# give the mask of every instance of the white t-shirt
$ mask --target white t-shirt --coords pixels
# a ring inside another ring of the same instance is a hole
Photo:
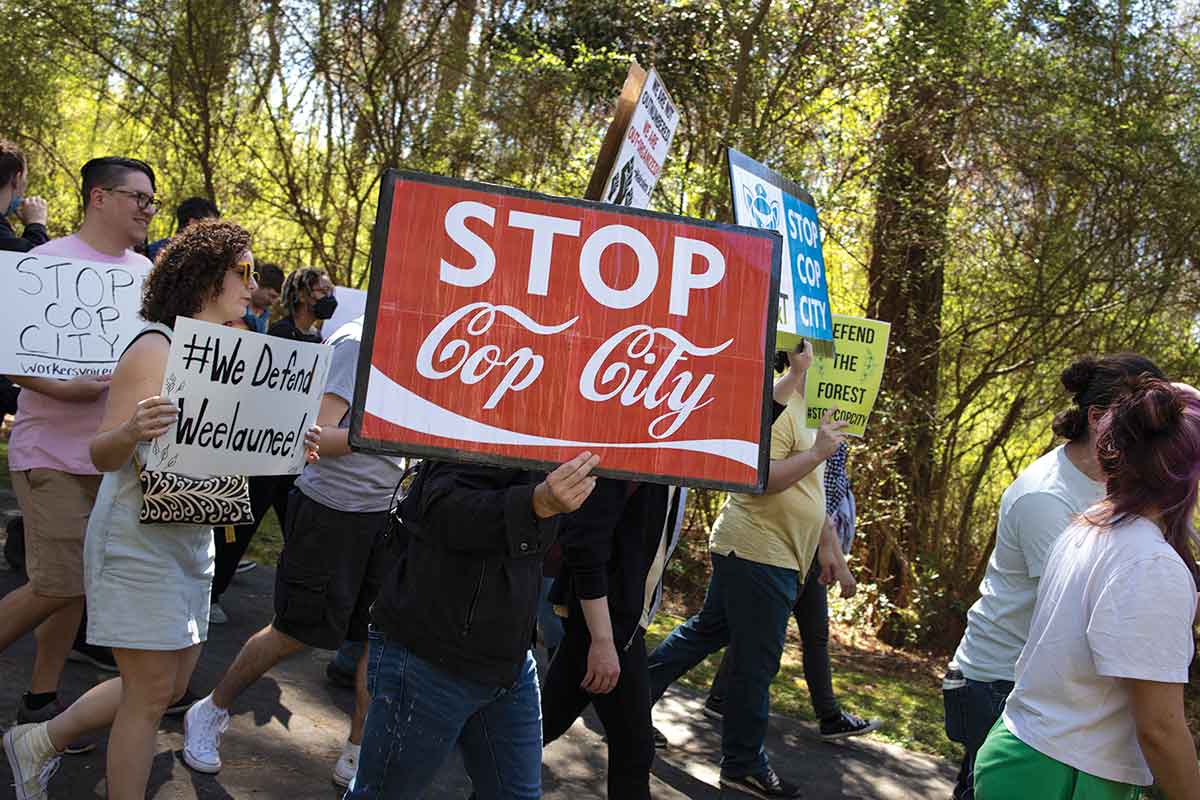
[[[1016,665],[1016,686],[1007,701],[1003,721],[1015,736],[1044,755],[1092,775],[1132,785],[1149,785],[1154,781],[1137,741],[1129,688],[1120,678],[1186,684],[1193,651],[1192,625],[1196,608],[1196,584],[1181,558],[1165,541],[1158,527],[1144,518],[1134,518],[1112,529],[1098,529],[1082,522],[1067,529],[1053,549],[1042,578],[1028,643]]]
[[[966,677],[978,681],[1013,681],[1016,662],[1026,641],[1045,560],[1055,541],[1077,516],[1104,498],[1104,486],[1083,474],[1069,459],[1064,446],[1060,446],[1040,458],[1023,471],[1005,491],[1001,500],[995,545],[980,587],[981,598],[968,611],[968,624],[953,661]]]

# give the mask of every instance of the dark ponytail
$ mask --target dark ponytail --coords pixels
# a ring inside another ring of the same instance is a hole
[[[1057,414],[1052,423],[1052,429],[1056,435],[1070,441],[1077,441],[1087,437],[1089,411],[1093,408],[1104,410],[1128,391],[1129,380],[1144,375],[1165,380],[1165,376],[1152,361],[1140,355],[1132,353],[1121,353],[1098,358],[1083,355],[1061,372],[1060,380],[1064,388],[1072,395],[1073,406]]]

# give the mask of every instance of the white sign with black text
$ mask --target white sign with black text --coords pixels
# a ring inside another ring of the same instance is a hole
[[[677,110],[656,70],[650,69],[600,199],[604,202],[644,209],[649,207],[651,195],[659,177],[679,122]]]
[[[82,375],[110,375],[127,345],[145,325],[140,315],[143,284],[151,268],[148,261],[139,266],[97,262],[86,262],[55,256],[26,253],[0,252],[0,284],[10,301],[8,310],[0,319],[0,374],[68,379]]]
[[[294,341],[181,317],[176,322],[161,395],[175,401],[180,411],[179,422],[153,443],[146,468],[195,476],[240,475],[282,475],[299,473],[305,464],[304,436],[316,420],[328,373],[331,349],[328,345]]]

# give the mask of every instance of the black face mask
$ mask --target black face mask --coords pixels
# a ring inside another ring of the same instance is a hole
[[[333,316],[337,307],[337,299],[333,296],[326,296],[316,301],[313,305],[313,310],[315,317],[319,320],[328,320]]]

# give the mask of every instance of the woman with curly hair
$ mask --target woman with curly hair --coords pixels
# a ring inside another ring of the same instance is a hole
[[[1190,387],[1146,376],[1128,382],[1131,389],[1099,420],[1097,451],[1106,486],[1106,496],[1073,523],[1059,538],[1046,562],[1027,642],[1016,665],[1016,685],[976,759],[975,793],[978,800],[1132,800],[1153,782],[1169,800],[1200,797],[1200,768],[1183,704],[1194,649],[1193,626],[1197,602],[1193,520],[1200,477],[1200,396]]]
[[[316,328],[316,322],[330,319],[336,310],[337,301],[334,295],[334,285],[323,269],[310,267],[296,270],[287,276],[282,287],[279,301],[285,316],[272,325],[268,331],[269,335],[303,341],[320,342],[323,336]]]
[[[183,316],[218,324],[241,317],[255,287],[249,233],[232,222],[195,223],[169,242],[144,284],[142,314],[148,324],[125,350],[113,375],[104,419],[90,446],[92,461],[105,474],[88,526],[85,545],[85,587],[89,610],[87,641],[112,647],[121,675],[94,688],[49,723],[19,726],[5,734],[4,745],[15,774],[18,800],[43,796],[64,746],[86,732],[112,725],[107,756],[108,797],[112,800],[140,800],[145,794],[159,721],[168,705],[185,691],[207,635],[214,548],[212,527],[190,524],[146,524],[139,521],[142,493],[136,461],[144,460],[150,442],[167,432],[179,415],[174,402],[160,396],[175,318]],[[319,429],[313,428],[306,439],[312,461],[319,441]]]

